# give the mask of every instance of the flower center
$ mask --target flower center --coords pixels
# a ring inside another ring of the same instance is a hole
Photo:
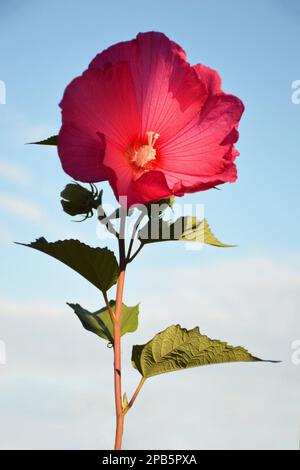
[[[154,146],[159,136],[160,135],[151,131],[146,132],[148,143],[149,144],[140,146],[137,150],[135,149],[130,152],[130,159],[131,163],[135,164],[137,167],[142,168],[147,164],[153,160],[155,160],[156,155],[156,151]]]

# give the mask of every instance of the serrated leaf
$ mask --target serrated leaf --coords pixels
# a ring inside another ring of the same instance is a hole
[[[58,140],[58,135],[54,135],[44,140],[37,142],[32,142],[29,144],[38,145],[44,145],[57,146]]]
[[[145,379],[157,375],[173,371],[207,365],[234,362],[277,362],[275,361],[264,361],[252,355],[244,348],[240,346],[234,347],[229,345],[225,342],[213,339],[201,334],[198,327],[191,330],[187,330],[179,325],[173,325],[162,332],[157,334],[152,340],[145,344],[133,346],[132,355],[132,364],[141,374]]]
[[[93,313],[83,308],[78,304],[74,304],[68,303],[80,320],[84,328],[96,334],[100,337],[113,343],[113,325],[107,308],[105,307]],[[139,305],[129,307],[122,303],[121,318],[121,335],[136,331],[138,325]],[[113,312],[115,311],[115,302],[111,300],[110,305]]]
[[[139,232],[138,237],[143,244],[167,241],[199,242],[219,247],[233,247],[234,245],[225,244],[219,241],[212,232],[206,219],[200,221],[195,217],[186,216],[178,218],[176,221],[171,223],[160,219],[150,220]]]
[[[53,242],[48,242],[45,238],[41,237],[30,244],[26,244],[18,243],[21,245],[33,248],[55,258],[68,266],[80,274],[86,279],[103,292],[105,292],[113,286],[117,281],[119,270],[117,261],[113,252],[106,248],[93,248],[77,240],[72,239]]]
[[[218,247],[235,247],[236,245],[229,244],[225,244],[219,240],[217,238],[212,231],[206,219],[203,219],[201,222],[194,217],[190,217],[186,222],[185,230],[184,231],[180,238],[180,242],[181,241],[202,242],[203,243]]]

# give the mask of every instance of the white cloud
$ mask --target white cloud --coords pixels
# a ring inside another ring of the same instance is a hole
[[[35,222],[41,220],[42,214],[41,208],[36,204],[31,201],[24,198],[19,197],[4,193],[0,193],[0,209],[6,212],[14,215],[19,216],[26,220],[31,222]]]
[[[6,228],[1,227],[0,236],[0,245],[9,243],[13,240],[13,236],[11,232],[10,231],[5,229]]]
[[[41,316],[43,317],[48,316],[52,317],[56,315],[60,315],[62,310],[62,306],[54,302],[50,301],[39,300],[23,301],[22,302],[7,298],[0,298],[0,315],[6,315],[14,317],[17,316],[25,316],[32,317]]]
[[[124,388],[130,396],[139,379],[139,375],[130,365],[131,344],[142,344],[171,323],[179,323],[188,328],[198,325],[205,334],[228,341],[234,345],[241,344],[262,358],[283,360],[282,364],[234,364],[193,369],[148,379],[134,407],[126,417],[124,446],[128,448],[187,449],[292,449],[298,448],[300,368],[292,363],[292,341],[300,338],[299,299],[300,271],[296,265],[282,263],[263,257],[218,263],[197,269],[162,269],[158,272],[142,268],[138,264],[130,270],[126,298],[128,305],[141,300],[140,326],[138,332],[124,336],[123,342]],[[56,306],[51,302],[20,302],[7,299],[0,302],[1,338],[7,344],[7,365],[2,367],[0,412],[1,416],[0,448],[80,448],[110,448],[113,440],[114,412],[113,408],[112,351],[94,335],[82,329],[78,320],[67,306]]]
[[[32,180],[32,176],[26,168],[21,165],[14,162],[2,159],[0,162],[0,176],[8,180],[24,186],[28,186]]]
[[[11,106],[7,106],[3,114],[2,119],[2,125],[6,127],[8,131],[13,131],[13,137],[17,136],[16,141],[19,144],[24,143],[34,142],[48,137],[56,133],[57,133],[57,129],[50,125],[41,123],[37,124],[32,122],[29,116],[25,114],[21,111],[13,108]]]
[[[264,339],[258,336],[257,329],[261,335],[265,334],[269,340],[278,339],[277,345],[282,345],[289,334],[295,335],[296,325],[300,336],[300,322],[299,318],[300,304],[300,270],[296,264],[279,262],[263,257],[253,257],[215,263],[197,268],[185,269],[168,268],[156,270],[144,270],[139,266],[134,267],[131,275],[134,279],[134,292],[143,292],[142,307],[148,311],[143,320],[146,324],[145,329],[155,332],[158,322],[163,329],[171,323],[178,323],[190,328],[197,325],[209,335],[221,335],[230,342],[248,340],[249,345],[259,346],[268,353]],[[145,284],[147,289],[145,295]]]

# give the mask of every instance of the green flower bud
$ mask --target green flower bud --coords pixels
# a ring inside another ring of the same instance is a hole
[[[90,184],[91,190],[84,187],[77,183],[69,183],[61,193],[62,198],[61,202],[64,212],[72,216],[81,215],[85,216],[83,220],[85,220],[93,215],[93,210],[97,208],[101,204],[102,200],[102,195],[103,191],[98,191],[95,185]]]

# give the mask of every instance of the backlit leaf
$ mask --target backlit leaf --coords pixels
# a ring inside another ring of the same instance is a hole
[[[49,242],[43,237],[38,239],[30,244],[20,244],[30,247],[47,254],[55,258],[68,266],[80,274],[104,293],[113,286],[117,281],[119,270],[117,261],[113,252],[106,248],[94,248],[74,239],[53,242]]]
[[[204,219],[200,221],[195,217],[187,216],[178,218],[176,221],[171,223],[160,219],[150,220],[139,232],[138,237],[143,244],[156,243],[154,242],[172,241],[198,242],[220,247],[231,247],[235,245],[224,244],[217,239],[211,230],[207,221]]]
[[[68,303],[80,320],[84,328],[96,334],[100,337],[113,343],[113,326],[109,312],[106,307],[93,313],[83,308],[78,304],[74,304]],[[121,335],[131,332],[135,332],[138,326],[139,305],[129,307],[122,303],[121,318]],[[115,302],[111,300],[110,305],[113,312],[115,311]]]
[[[213,339],[201,334],[198,327],[191,330],[187,330],[178,325],[173,325],[162,332],[157,334],[152,340],[145,344],[133,346],[132,357],[132,364],[141,374],[145,379],[157,375],[173,371],[207,365],[234,362],[276,362],[274,361],[264,361],[252,355],[244,348],[240,346],[234,347],[229,345],[225,342]]]

